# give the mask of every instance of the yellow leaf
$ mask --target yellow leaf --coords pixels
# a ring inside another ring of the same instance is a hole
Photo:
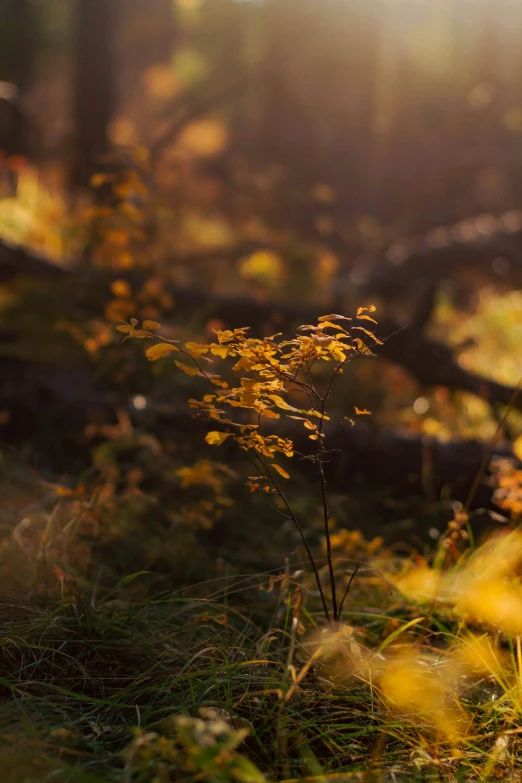
[[[186,374],[190,376],[201,376],[202,374],[200,371],[195,368],[191,367],[190,366],[178,361],[176,361],[176,365]]]
[[[283,478],[288,479],[290,478],[290,475],[281,467],[275,463],[272,463],[272,466]]]
[[[229,346],[223,345],[219,345],[215,344],[210,347],[211,354],[217,355],[224,359],[226,358],[230,350]]]
[[[357,317],[359,318],[363,313],[367,312],[372,313],[376,311],[376,307],[374,305],[370,305],[366,307],[359,307],[357,311]]]
[[[195,343],[196,342],[189,342],[184,345],[190,355],[194,358],[198,359],[207,353],[209,349],[208,346]]]
[[[117,326],[116,327],[116,331],[117,330],[124,333],[131,333],[133,329],[133,327],[127,324],[121,324]]]
[[[513,446],[513,452],[517,459],[522,462],[522,436],[520,436],[514,441]]]
[[[374,341],[377,345],[382,345],[382,341],[379,340],[374,334],[374,333],[368,330],[363,327],[357,326],[359,327],[353,327],[354,331],[356,329],[363,332]]]
[[[326,315],[319,317],[318,321],[320,322],[336,320],[352,320],[352,319],[342,315],[336,314],[328,314],[330,315]]]
[[[372,354],[371,350],[366,346],[360,338],[356,338],[355,340],[355,344],[357,345],[358,350],[362,353],[366,355],[370,355],[371,356]]]
[[[169,353],[175,351],[180,351],[177,347],[169,343],[159,343],[154,345],[147,349],[146,354],[149,361],[155,361],[161,359]]]
[[[231,436],[232,433],[221,432],[217,431],[212,431],[206,434],[205,441],[210,445],[221,445],[227,438]]]
[[[355,408],[355,413],[358,415],[372,415],[370,410],[365,409],[360,409],[356,407]]]
[[[291,406],[284,400],[280,396],[271,394],[267,396],[281,409],[290,411],[295,412],[302,412],[296,408]]]
[[[359,315],[356,317],[360,320],[367,320],[375,324],[379,323],[376,320],[369,316],[362,314],[364,315]]]
[[[331,322],[327,320],[319,319],[320,323],[319,329],[321,330],[329,327],[330,328],[345,331],[342,327]]]
[[[154,321],[150,320],[145,320],[143,323],[143,329],[150,330],[156,330],[161,328],[160,324]]]
[[[314,430],[314,432],[317,428],[315,424],[307,420],[305,420],[304,423],[304,427],[310,430]]]

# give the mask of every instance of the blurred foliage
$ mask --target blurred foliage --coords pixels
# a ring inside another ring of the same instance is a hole
[[[426,389],[398,365],[372,356],[374,306],[358,308],[360,290],[379,269],[390,243],[476,213],[511,209],[520,202],[520,9],[511,3],[415,3],[404,0],[249,0],[119,0],[113,48],[117,99],[106,129],[107,147],[86,191],[69,187],[77,133],[71,113],[71,75],[78,42],[69,2],[29,2],[37,31],[33,72],[21,95],[24,116],[40,130],[41,147],[2,153],[0,160],[0,238],[75,272],[56,279],[20,274],[1,281],[0,292],[2,395],[0,431],[22,447],[1,447],[0,592],[4,623],[0,647],[0,766],[6,781],[208,781],[212,783],[315,780],[515,780],[519,778],[522,657],[521,471],[515,459],[494,462],[489,479],[497,509],[472,512],[449,496],[397,498],[372,484],[334,493],[325,479],[330,419],[352,423],[372,411],[371,425],[445,441],[467,438],[513,440],[515,458],[521,458],[521,414],[442,386]],[[432,317],[417,330],[448,344],[462,368],[512,387],[518,383],[522,300],[513,268],[493,257],[490,270],[470,268],[441,283]],[[173,286],[275,306],[284,301],[321,308],[339,300],[339,310],[287,336],[262,337],[208,316],[204,308],[184,315]],[[383,314],[415,323],[418,292],[434,272],[419,269],[418,281],[381,295]],[[8,73],[4,50],[0,51],[0,110],[10,106]],[[461,227],[445,231],[459,247],[478,238]],[[481,536],[480,513],[495,533]],[[300,436],[311,452],[294,448]]]

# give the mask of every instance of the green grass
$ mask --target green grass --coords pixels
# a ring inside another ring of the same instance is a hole
[[[507,659],[505,677],[462,678],[457,701],[467,726],[455,748],[434,729],[428,715],[398,714],[384,700],[377,682],[350,673],[350,658],[345,647],[311,661],[324,621],[315,583],[301,551],[268,520],[274,515],[257,505],[246,520],[243,505],[233,503],[229,525],[241,531],[225,543],[232,556],[226,568],[201,554],[202,542],[177,527],[170,533],[148,508],[131,518],[133,499],[109,498],[110,513],[88,518],[95,509],[88,498],[49,498],[50,489],[21,468],[5,471],[1,489],[3,498],[0,559],[0,767],[3,783],[75,782],[98,783],[257,783],[261,781],[423,781],[516,780],[521,773],[518,727],[521,709],[517,643],[498,637],[498,646]],[[421,606],[409,601],[371,569],[361,569],[344,604],[343,620],[353,631],[352,641],[390,657],[410,649],[443,667],[446,652],[467,630],[449,606]],[[291,552],[287,565],[265,574],[241,573],[241,561],[274,560],[276,550]],[[179,715],[198,719],[207,708],[219,711],[196,722],[180,724]],[[339,589],[347,580],[346,565],[337,559]],[[192,572],[199,575],[191,587],[179,587]],[[306,495],[302,492],[303,518],[309,517]]]
[[[482,738],[471,733],[461,747],[461,759],[424,724],[392,715],[368,683],[336,678],[320,664],[312,666],[288,700],[284,698],[292,684],[289,662],[297,674],[307,662],[306,637],[292,633],[291,591],[264,592],[268,578],[250,576],[212,582],[199,589],[140,600],[132,599],[132,585],[97,599],[73,589],[71,593],[2,598],[0,652],[0,766],[5,782],[22,783],[41,781],[134,781],[233,780],[211,766],[193,770],[192,751],[180,747],[175,717],[180,714],[195,716],[205,707],[217,708],[231,725],[230,731],[248,729],[248,735],[236,750],[270,780],[326,779],[331,780],[485,780],[491,751],[507,720],[513,720],[512,705],[507,698],[493,712],[490,708],[497,687],[484,681],[461,700],[476,717]],[[385,638],[389,621],[407,623],[412,611],[397,601],[372,612],[353,604],[369,599],[367,589],[353,593],[352,608],[347,616],[373,644]],[[445,646],[457,629],[451,617],[434,616],[426,644]],[[129,749],[138,736],[153,745],[142,769]],[[514,775],[516,745],[511,744],[506,759],[492,765],[491,776],[503,768]],[[310,629],[320,620],[303,610],[301,620]],[[251,615],[264,616],[264,622],[252,622]],[[159,737],[144,739],[152,731]]]

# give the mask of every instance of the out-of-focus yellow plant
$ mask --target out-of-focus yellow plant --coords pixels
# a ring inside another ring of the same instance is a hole
[[[72,212],[64,189],[50,186],[45,182],[46,177],[27,161],[19,156],[6,157],[0,149],[0,190],[3,169],[15,171],[17,182],[16,189],[11,193],[5,194],[1,193],[0,226],[0,238],[11,243],[24,246],[36,253],[60,265],[65,265],[72,259],[76,257],[85,241],[85,230],[87,203],[78,203]]]
[[[421,719],[431,724],[445,735],[448,741],[456,743],[462,735],[460,716],[452,697],[451,691],[433,662],[426,661],[411,654],[388,661],[378,681],[379,687],[384,698],[395,712],[415,720]]]
[[[140,250],[146,239],[147,208],[149,199],[149,184],[150,172],[148,151],[138,148],[129,156],[117,161],[111,172],[101,172],[94,175],[91,180],[92,189],[98,193],[97,203],[91,208],[90,218],[93,248],[93,264],[115,270],[127,270],[141,263],[148,265],[148,260]]]
[[[509,669],[509,664],[506,654],[495,645],[489,633],[478,636],[474,634],[467,634],[464,638],[458,639],[449,651],[447,660],[450,664],[450,670],[455,677],[461,674],[465,676],[484,677],[490,677],[501,680]]]
[[[408,563],[398,575],[391,572],[387,574],[388,579],[407,597],[417,602],[442,603],[452,606],[459,615],[464,615],[480,623],[495,627],[509,635],[522,634],[522,589],[519,579],[522,574],[522,531],[516,530],[492,537],[451,570],[444,572],[425,563],[418,564]]]
[[[400,591],[410,598],[419,603],[432,602],[440,587],[441,576],[439,572],[425,564],[417,564],[407,560],[403,565],[403,571],[395,578],[390,577],[391,580]]]

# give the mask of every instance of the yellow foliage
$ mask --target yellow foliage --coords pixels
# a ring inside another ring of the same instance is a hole
[[[441,586],[441,573],[425,565],[420,566],[416,566],[412,564],[404,574],[393,580],[396,587],[406,596],[420,603],[433,601],[439,593]]]
[[[386,666],[379,680],[379,685],[384,697],[396,711],[412,716],[418,716],[430,723],[445,734],[449,741],[456,742],[460,736],[458,712],[451,704],[450,694],[442,678],[433,665],[412,656],[389,661]]]
[[[271,283],[279,283],[282,278],[284,270],[283,263],[280,257],[272,251],[266,250],[261,250],[254,253],[240,262],[240,272],[242,276],[248,279],[255,279]]]
[[[487,635],[479,637],[470,634],[468,638],[460,639],[451,652],[451,660],[453,664],[468,674],[479,676],[502,676],[503,672],[508,670],[506,655],[494,647],[491,637]]]
[[[276,470],[279,475],[286,479],[290,479],[290,476],[287,471],[285,471],[282,467],[275,463],[272,463],[272,467]]]
[[[161,342],[152,346],[146,350],[146,355],[149,361],[153,361],[158,360],[173,352],[179,351],[180,349],[170,343],[165,343]]]
[[[522,587],[518,584],[508,583],[498,579],[486,579],[473,584],[457,598],[456,607],[459,612],[472,617],[482,623],[496,627],[508,634],[514,636],[522,634]]]
[[[206,442],[210,445],[221,445],[227,438],[231,436],[232,433],[220,432],[216,431],[212,431],[207,434],[205,438]]]

